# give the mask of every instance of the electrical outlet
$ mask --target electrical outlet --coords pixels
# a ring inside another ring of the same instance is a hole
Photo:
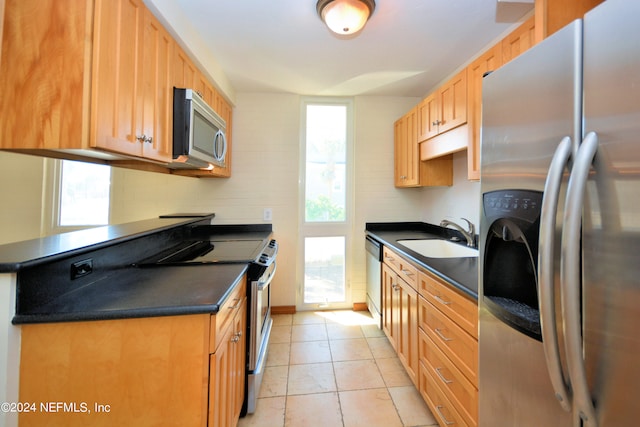
[[[272,219],[272,209],[270,208],[264,208],[263,213],[263,220],[266,221],[271,221]]]

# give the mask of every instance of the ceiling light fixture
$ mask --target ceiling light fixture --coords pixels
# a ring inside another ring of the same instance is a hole
[[[318,0],[316,7],[318,15],[331,31],[339,35],[351,35],[360,31],[365,25],[375,8],[375,0]]]

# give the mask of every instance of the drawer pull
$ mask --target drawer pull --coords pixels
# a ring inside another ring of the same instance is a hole
[[[405,275],[409,276],[413,276],[414,274],[410,271],[412,270],[403,269],[402,271]]]
[[[441,373],[442,367],[437,367],[439,368],[435,368],[436,373],[445,384],[449,384],[453,383],[453,380],[449,380]]]
[[[451,425],[455,424],[454,422],[447,420],[447,419],[442,413],[440,409],[444,407],[441,405],[437,405],[436,408],[436,410],[439,416],[444,422],[447,425]]]
[[[394,291],[399,291],[401,288],[401,286],[397,284],[392,284],[392,289],[393,287]]]
[[[440,303],[444,305],[449,305],[453,303],[451,301],[447,301],[443,299],[438,295],[433,295],[434,299],[435,299]]]
[[[385,258],[390,261],[394,261],[394,258],[388,255],[385,255]]]
[[[440,328],[435,328],[434,331],[442,340],[446,341],[450,341],[454,340],[452,338],[448,338],[445,336],[443,334]]]
[[[241,298],[237,298],[234,300],[238,302],[237,303],[229,308],[231,310],[237,309],[241,304],[242,299]]]

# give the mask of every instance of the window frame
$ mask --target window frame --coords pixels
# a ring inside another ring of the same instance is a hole
[[[49,235],[92,228],[101,227],[111,223],[113,198],[113,170],[110,171],[109,206],[109,211],[107,214],[107,224],[77,225],[61,225],[62,192],[63,164],[66,161],[76,161],[74,160],[54,159],[48,158],[45,161],[45,180],[43,200],[44,207],[43,211],[42,226],[45,235]],[[86,162],[88,164],[109,167],[108,165]]]

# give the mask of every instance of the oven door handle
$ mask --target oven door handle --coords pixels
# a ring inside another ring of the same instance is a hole
[[[257,285],[257,289],[258,291],[262,291],[267,287],[269,286],[273,279],[275,275],[276,269],[277,269],[275,261],[270,265],[272,266],[267,279],[263,281],[258,281]]]

